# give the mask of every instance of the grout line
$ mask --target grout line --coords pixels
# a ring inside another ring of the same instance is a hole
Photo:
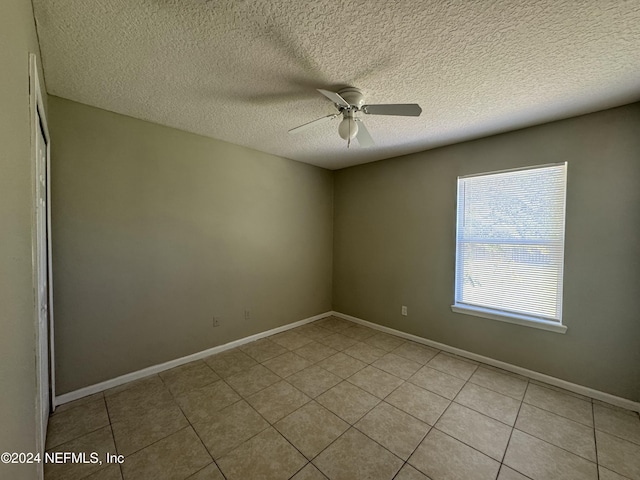
[[[517,414],[514,420],[514,424],[512,425],[504,421],[491,416],[484,412],[480,411],[474,407],[457,401],[457,398],[460,394],[466,385],[466,382],[451,402],[455,403],[459,405],[467,408],[494,420],[495,420],[509,427],[514,428],[517,418]],[[523,403],[523,400],[519,400],[520,404],[518,411],[518,414],[522,403]],[[507,397],[511,399],[518,401],[517,399],[513,399],[512,397]],[[498,393],[497,391],[493,393]],[[485,387],[480,387],[483,388]]]
[[[436,430],[441,433],[466,446],[501,465],[502,465],[502,461],[498,460],[484,452],[480,450],[476,447],[467,443],[464,441],[457,438],[451,434],[440,429],[435,426],[431,430]],[[506,447],[505,450],[506,453]],[[504,453],[503,456],[504,458]]]
[[[529,381],[527,381],[527,383],[524,394],[519,406],[518,411],[514,420],[514,423],[511,429],[511,431],[501,460],[500,461],[501,465],[500,469],[501,469],[505,459],[506,455],[508,449],[513,435],[513,431],[515,430],[515,426],[517,422],[521,410],[524,403],[524,398],[529,387]]]
[[[316,400],[315,399],[298,389],[293,385],[278,375],[282,379],[279,381],[284,381],[293,388],[299,391],[303,394],[310,399],[310,400],[286,415],[272,423],[266,418],[238,392],[230,385],[228,386],[239,395],[241,400],[238,401],[244,401],[251,408],[262,418],[263,418],[268,425],[267,427],[244,441],[222,456],[224,456],[238,448],[242,445],[249,441],[269,428],[272,428],[290,444],[294,448],[304,457],[307,462],[299,471],[306,466],[310,462],[304,454],[294,445],[275,427],[275,423],[276,423],[291,414],[297,411],[306,405]],[[255,392],[248,396],[251,396],[259,392]],[[269,385],[271,386],[279,382],[274,382],[276,383]],[[258,363],[261,365],[263,363]],[[261,391],[265,389],[259,390]],[[297,472],[293,474],[295,475]]]
[[[116,452],[114,453],[118,454],[118,451],[113,430],[113,428],[110,414],[106,399],[103,392],[100,393],[102,393],[102,397],[109,422],[109,425],[113,442],[115,449],[116,447]],[[118,467],[120,472],[121,478],[124,479],[124,473],[122,469],[122,463],[118,463]]]
[[[133,455],[143,450],[148,447],[157,443],[162,440],[166,439],[169,436],[182,430],[187,427],[185,426],[157,440],[143,447],[131,452],[126,455],[128,457]],[[166,391],[167,391],[178,408],[180,408],[170,391],[166,386],[160,377],[158,376],[165,387]],[[116,450],[118,453],[118,448],[115,439],[115,434],[113,434],[113,428],[111,423],[112,432],[114,439],[114,445],[116,446]],[[122,393],[121,391],[117,393]],[[105,400],[106,403],[106,397]]]
[[[461,357],[470,361],[500,369],[526,377],[534,383],[538,382],[585,397],[602,401],[629,411],[640,413],[640,403],[632,400],[617,396],[585,386],[576,384],[565,380],[521,367],[478,354],[412,334],[395,329],[336,311],[332,311],[329,315],[351,321],[355,323],[376,330],[400,337],[418,344],[438,349],[446,353]]]
[[[594,428],[594,425],[589,425],[573,419],[566,416],[562,414],[549,410],[546,408],[537,405],[523,399],[523,403],[525,403],[534,407],[540,409],[558,416],[576,423],[583,426],[590,428]]]
[[[161,381],[165,386],[169,392],[175,404],[180,410],[182,414],[187,421],[190,426],[184,428],[191,428],[194,432],[201,443],[205,450],[209,455],[211,457],[212,461],[216,466],[225,479],[226,480],[226,477],[215,460],[212,454],[208,449],[204,443],[202,439],[195,428],[177,400],[175,395],[171,391],[168,386],[160,375],[159,376]],[[201,469],[197,471],[190,474],[189,476],[191,476],[210,465],[211,464],[207,464]],[[216,381],[203,386],[197,388],[202,388],[217,382],[218,381],[223,381],[221,378]]]
[[[549,441],[532,434],[523,430],[514,427],[514,429],[529,436],[545,443],[559,449],[588,462],[594,464],[598,465],[596,462],[569,450],[566,448],[557,445],[550,442]]]
[[[495,372],[504,375],[511,376],[518,379],[526,380],[527,384],[525,389],[525,393],[519,401],[519,407],[513,425],[509,425],[503,421],[494,418],[469,406],[457,402],[456,399],[467,384],[470,383],[479,387],[512,399],[518,401],[518,399],[492,389],[483,385],[479,385],[472,381],[473,372],[466,380],[457,376],[453,375],[454,378],[465,381],[462,387],[455,396],[453,400],[443,397],[437,393],[430,390],[419,385],[416,385],[408,380],[424,367],[427,366],[447,375],[451,375],[451,374],[428,364],[442,351],[435,349],[439,352],[429,359],[427,363],[417,362],[411,359],[407,359],[401,356],[407,360],[413,361],[421,365],[417,371],[407,379],[405,379],[389,372],[379,369],[380,370],[401,380],[402,382],[381,399],[377,395],[373,395],[378,401],[373,407],[369,409],[353,423],[346,421],[338,415],[317,401],[317,398],[333,388],[335,388],[335,385],[327,389],[315,397],[312,397],[299,389],[287,380],[291,375],[288,377],[284,377],[274,372],[273,372],[280,380],[278,381],[283,381],[293,388],[299,391],[310,399],[309,401],[298,407],[283,417],[284,418],[294,413],[313,402],[317,403],[317,404],[345,422],[348,426],[346,430],[332,441],[316,455],[310,460],[278,430],[274,425],[283,419],[281,418],[272,423],[267,419],[255,408],[248,402],[246,398],[250,397],[272,386],[277,382],[271,384],[252,393],[246,397],[242,395],[209,365],[205,362],[203,362],[213,373],[219,377],[214,381],[190,390],[195,390],[199,388],[203,388],[219,381],[221,381],[227,385],[231,390],[238,394],[240,399],[224,407],[225,409],[234,405],[241,401],[244,401],[251,408],[262,418],[265,420],[268,426],[257,433],[248,438],[228,452],[226,452],[223,456],[238,448],[266,430],[271,427],[281,436],[297,451],[304,457],[307,461],[293,476],[310,464],[317,468],[313,462],[313,461],[342,436],[352,428],[364,435],[369,439],[396,457],[404,462],[394,476],[394,479],[404,467],[404,466],[408,464],[408,459],[412,456],[432,430],[434,429],[475,450],[493,460],[497,460],[472,446],[445,432],[440,429],[435,427],[436,423],[441,419],[450,408],[452,403],[455,403],[478,413],[479,414],[508,426],[511,430],[501,461],[498,461],[500,464],[498,471],[498,475],[502,469],[508,448],[512,439],[513,431],[516,430],[515,425],[520,414],[523,404],[527,404],[552,414],[557,415],[579,425],[587,427],[592,429],[594,437],[596,459],[595,463],[599,479],[599,471],[598,454],[595,424],[595,412],[594,399],[587,397],[591,404],[591,417],[593,422],[593,426],[583,424],[565,416],[530,403],[523,401],[531,384],[533,384],[542,388],[546,388],[542,382],[533,381],[530,379],[525,377],[523,378],[512,375],[508,372],[507,373]],[[359,429],[356,425],[359,421],[380,405],[383,402],[388,404],[415,419],[430,427],[409,455],[406,460],[404,460],[374,439],[370,437],[364,432]],[[401,408],[390,404],[385,400],[397,390],[407,383],[424,390],[430,393],[444,398],[449,402],[447,406],[434,422],[432,426],[426,422],[405,411]],[[209,454],[213,462],[222,473],[222,471],[213,456],[208,450],[202,439],[180,405],[177,401],[177,395],[172,392],[162,377],[158,374],[157,374],[162,384],[170,394],[173,401],[188,422],[190,428],[195,432],[205,449]],[[371,366],[379,359],[377,359],[372,362],[365,362],[343,351],[338,351],[338,353],[343,353],[348,356],[366,364],[364,368],[358,370],[345,378],[338,375],[340,381],[337,385],[343,382],[347,382],[369,394],[369,392],[354,384],[348,379],[352,377],[363,370],[367,366]],[[565,451],[580,458],[588,461],[594,463],[593,461],[581,456],[562,447],[556,445],[544,439],[518,429],[517,430],[555,447]],[[116,448],[116,452],[118,451],[112,426],[113,425],[111,419],[107,402],[107,396],[102,392],[101,398],[104,403],[108,418],[112,439]],[[287,348],[287,352],[264,360],[259,362],[254,358],[249,355],[256,363],[266,368],[271,372],[271,370],[263,364],[265,362],[291,352],[295,353],[294,351]],[[135,454],[148,447],[184,429],[189,427],[184,427],[138,450],[129,454],[129,456]],[[316,366],[334,375],[336,375],[319,364],[327,358],[315,362],[312,360],[304,358],[311,363],[306,368]],[[308,325],[326,329],[332,332],[331,334],[336,333],[340,334],[344,329],[340,331],[332,331],[316,324],[316,322],[310,322]],[[393,352],[409,342],[405,341],[390,351],[385,351],[383,356]],[[485,364],[481,363],[473,363],[461,358],[462,361],[476,365],[474,372],[481,366]],[[254,367],[252,366],[227,378],[242,374]],[[305,336],[314,342],[333,348],[329,345],[325,345],[321,341]],[[92,402],[88,402],[71,408],[67,411],[72,411],[77,408]],[[71,441],[100,429],[97,429],[87,433],[68,441]],[[357,342],[377,348],[363,341],[356,340]],[[568,394],[551,389],[551,390],[564,395]],[[120,465],[120,471],[123,478],[122,465]],[[189,363],[195,363],[202,360],[195,360]],[[621,438],[616,435],[610,434],[617,438]],[[207,468],[208,464],[200,470]],[[570,394],[574,398],[581,399]],[[456,354],[451,357],[457,358]],[[395,336],[392,333],[387,335]],[[126,387],[123,391],[129,390]],[[293,375],[300,372],[299,371],[292,374]],[[303,332],[299,334],[304,336]],[[199,472],[195,472],[190,475],[192,475]],[[270,337],[265,337],[263,338],[267,339]],[[98,399],[94,400],[97,402]]]

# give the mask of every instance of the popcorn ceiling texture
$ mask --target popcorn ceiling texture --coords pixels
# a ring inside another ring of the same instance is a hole
[[[640,99],[640,1],[615,0],[546,0],[414,1],[316,0],[312,1],[236,0],[33,0],[48,93],[109,110],[332,169],[381,159],[628,103]],[[335,89],[354,85],[364,91],[366,103],[419,103],[423,109],[421,118],[363,116],[377,145],[371,149],[350,148],[337,136],[338,119],[293,137],[286,130],[334,112],[333,105],[313,89]]]

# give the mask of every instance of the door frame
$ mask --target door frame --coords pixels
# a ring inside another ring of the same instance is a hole
[[[32,214],[32,258],[34,302],[36,386],[35,412],[36,416],[36,444],[38,453],[44,453],[48,420],[48,415],[43,415],[44,403],[46,393],[43,388],[45,383],[40,371],[40,344],[43,332],[40,331],[39,316],[40,305],[38,301],[39,283],[43,273],[47,276],[48,292],[47,290],[48,318],[47,326],[48,332],[48,359],[48,387],[49,385],[47,412],[52,412],[55,407],[55,384],[53,300],[52,263],[51,217],[50,148],[51,144],[42,93],[42,87],[39,76],[37,58],[35,54],[29,53],[29,99],[31,135]],[[37,173],[37,141],[38,129],[41,129],[46,143],[46,158],[45,167],[47,204],[45,215],[46,240],[47,258],[47,272],[40,272],[38,266],[38,236],[37,213],[38,194],[37,185],[39,181]],[[39,464],[39,471],[42,464]]]

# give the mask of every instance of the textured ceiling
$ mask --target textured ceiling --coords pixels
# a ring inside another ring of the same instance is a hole
[[[478,1],[328,0],[302,1],[272,0],[33,0],[48,93],[72,100],[331,169],[369,162],[640,100],[640,0],[482,0]],[[337,133],[338,119],[293,137],[286,130],[334,112],[333,104],[314,89],[337,89],[341,86],[356,86],[364,91],[366,103],[419,103],[424,110],[420,118],[363,116],[377,146],[367,149],[347,146]]]

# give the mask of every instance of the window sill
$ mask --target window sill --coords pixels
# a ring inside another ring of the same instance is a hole
[[[466,305],[452,305],[451,308],[453,312],[485,318],[523,326],[545,330],[564,334],[567,330],[567,326],[551,321],[547,321],[540,319],[523,315],[514,314],[510,315],[479,307],[474,307]]]

